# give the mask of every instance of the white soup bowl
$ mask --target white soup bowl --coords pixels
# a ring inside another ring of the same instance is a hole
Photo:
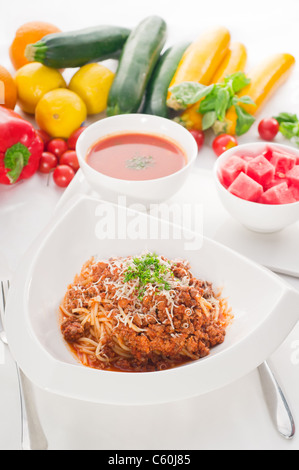
[[[117,203],[120,196],[125,196],[127,204],[141,203],[147,205],[154,203],[160,203],[172,197],[182,186],[185,182],[190,172],[198,154],[198,148],[195,140],[191,133],[182,126],[168,119],[150,115],[136,114],[131,114],[127,115],[120,115],[102,119],[89,126],[81,135],[78,140],[76,149],[80,166],[83,173],[87,181],[93,190],[97,192],[102,198],[111,202]],[[132,132],[158,135],[169,139],[175,142],[184,152],[187,158],[187,163],[182,169],[165,177],[150,180],[136,181],[126,180],[115,178],[102,174],[91,167],[86,160],[87,153],[93,145],[102,138],[119,133]]]

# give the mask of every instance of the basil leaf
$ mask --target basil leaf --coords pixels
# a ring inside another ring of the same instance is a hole
[[[225,79],[224,83],[230,86],[233,93],[231,94],[235,94],[239,92],[249,84],[250,84],[251,80],[248,78],[246,76],[243,72],[237,72],[233,74],[232,74]]]
[[[282,114],[281,112],[278,116],[274,117],[278,122],[280,124],[284,122],[295,123],[299,123],[298,118],[296,114],[291,114],[284,112]]]
[[[286,122],[282,122],[279,129],[282,135],[288,139],[291,139],[296,136],[299,136],[299,123]]]
[[[242,106],[236,105],[235,108],[237,116],[236,131],[236,135],[240,136],[246,133],[251,127],[255,121],[255,118],[241,107]]]
[[[203,131],[204,131],[212,127],[216,121],[217,120],[217,116],[215,111],[211,111],[203,115],[202,123],[202,127]]]
[[[229,91],[225,88],[222,88],[218,90],[218,91],[215,103],[215,108],[216,116],[219,121],[223,121],[225,117],[225,115],[229,105],[230,97]]]
[[[200,113],[204,114],[208,112],[216,110],[215,109],[215,105],[217,98],[217,93],[215,88],[200,102],[199,111]]]
[[[201,99],[211,92],[214,86],[215,85],[206,86],[199,83],[193,82],[184,82],[174,86],[169,89],[172,94],[172,99],[175,99],[177,103],[184,107],[197,103]]]
[[[245,104],[248,104],[255,105],[255,103],[249,96],[245,95],[245,96],[238,98],[237,97],[237,102]]]
[[[239,101],[239,98],[236,96],[232,96],[230,100],[230,104],[229,107],[237,105]]]

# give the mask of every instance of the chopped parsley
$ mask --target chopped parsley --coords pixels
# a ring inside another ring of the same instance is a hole
[[[154,165],[154,160],[152,156],[136,156],[126,162],[126,167],[132,169],[137,170],[141,170],[145,169]]]
[[[142,300],[148,284],[152,284],[160,290],[170,290],[171,286],[167,280],[167,277],[174,276],[170,268],[162,264],[156,254],[146,254],[139,258],[137,257],[133,259],[134,266],[129,266],[125,274],[124,282],[128,282],[132,280],[138,280],[139,284],[137,288],[138,290],[138,298]]]

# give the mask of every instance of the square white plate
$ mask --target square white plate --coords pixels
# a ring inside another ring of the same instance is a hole
[[[115,223],[115,231],[122,224],[150,227],[156,220],[143,213],[131,211],[88,196],[79,196],[69,208],[55,217],[43,232],[25,258],[13,281],[7,306],[6,329],[12,353],[26,375],[39,387],[69,397],[101,403],[120,404],[150,404],[168,402],[199,395],[223,386],[250,372],[262,363],[275,351],[288,335],[299,319],[299,293],[271,272],[217,242],[204,238],[201,247],[194,251],[186,250],[186,238],[172,237],[171,226],[160,220],[161,231],[168,229],[170,236],[153,238],[146,235],[123,238],[113,237],[109,230],[109,238],[103,237],[103,217],[109,216]],[[58,324],[58,308],[68,285],[79,271],[84,262],[94,255],[106,260],[112,256],[138,255],[146,250],[153,251],[171,258],[189,259],[194,274],[202,279],[213,282],[215,287],[224,288],[224,294],[233,310],[235,319],[223,344],[213,349],[210,355],[206,358],[172,370],[147,373],[131,373],[100,371],[85,367],[76,362],[63,341]]]

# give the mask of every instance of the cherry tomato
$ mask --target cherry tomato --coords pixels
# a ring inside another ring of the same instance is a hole
[[[204,144],[205,139],[205,135],[203,131],[197,130],[192,130],[192,129],[188,131],[193,135],[193,136],[196,141],[198,147],[198,151],[200,151]]]
[[[39,172],[44,173],[42,174],[47,174],[57,167],[58,162],[57,157],[53,154],[49,152],[43,152],[41,158],[39,166]]]
[[[43,141],[44,145],[44,150],[46,150],[47,146],[51,139],[51,137],[44,131],[40,129],[38,129],[37,128],[36,133],[40,138]]]
[[[262,120],[261,120],[259,124],[258,129],[259,134],[262,139],[267,141],[271,141],[275,138],[279,131],[279,124],[277,120],[273,118],[266,118]]]
[[[75,176],[75,172],[70,166],[66,165],[58,165],[54,171],[53,176],[54,181],[57,186],[64,188],[68,186],[74,177]]]
[[[237,140],[234,136],[227,134],[221,134],[215,138],[213,142],[212,147],[216,155],[219,156],[227,150],[238,145],[238,141]]]
[[[69,137],[69,138],[67,142],[68,144],[68,148],[71,150],[75,150],[76,148],[76,144],[78,139],[82,133],[87,127],[88,126],[83,126],[79,128]]]
[[[56,139],[52,139],[47,145],[47,151],[54,154],[58,158],[60,158],[62,154],[68,150],[68,146],[66,141],[64,139],[58,138],[54,138]]]
[[[77,153],[73,150],[68,150],[60,157],[59,164],[62,165],[67,165],[71,167],[75,172],[77,172],[79,168],[79,164],[77,156]]]

